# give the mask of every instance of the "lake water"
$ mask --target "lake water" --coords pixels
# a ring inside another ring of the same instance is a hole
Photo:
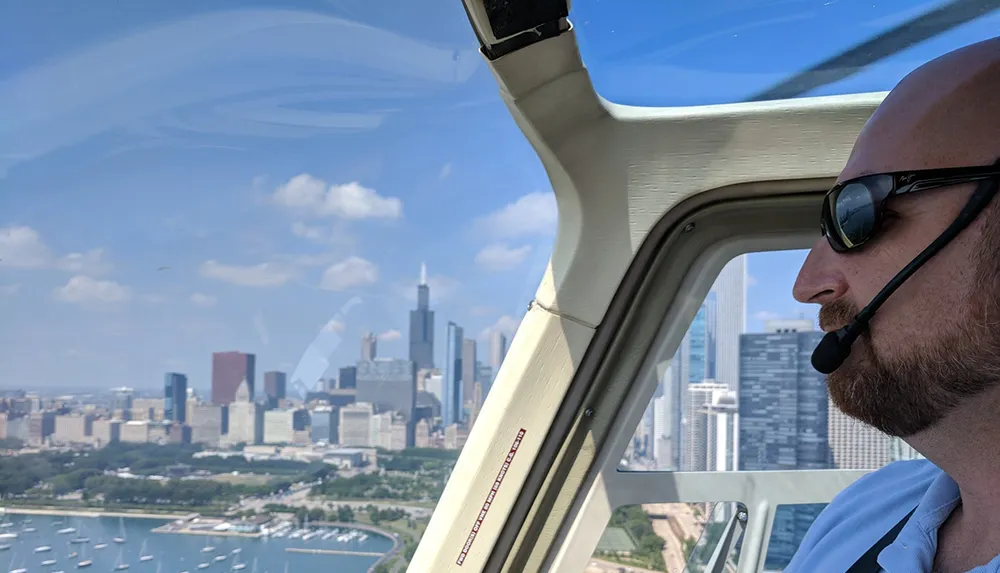
[[[28,573],[81,572],[108,573],[113,571],[121,553],[122,562],[129,564],[128,573],[233,573],[234,556],[248,566],[238,573],[252,573],[253,559],[257,560],[257,573],[286,573],[302,573],[309,572],[364,573],[379,558],[370,556],[305,554],[288,552],[285,548],[296,547],[311,549],[346,550],[383,553],[392,548],[392,542],[384,537],[370,533],[365,541],[338,542],[335,537],[323,541],[320,535],[307,541],[286,538],[261,539],[170,533],[153,533],[149,530],[169,522],[165,520],[130,518],[123,521],[127,543],[117,545],[111,539],[119,535],[119,518],[67,517],[7,514],[14,526],[0,531],[20,533],[18,539],[0,541],[12,545],[11,549],[0,552],[0,573],[26,567]],[[154,556],[152,560],[140,563],[139,556],[144,540],[146,544],[146,554]],[[76,563],[83,558],[93,559],[93,566],[77,570]],[[70,545],[70,538],[89,537],[90,543]],[[77,533],[57,534],[58,529],[75,526]],[[49,552],[35,553],[35,547],[52,546]],[[216,563],[212,557],[226,554],[226,560]],[[216,549],[209,554],[202,551],[207,544]],[[43,566],[42,561],[56,559],[55,565]],[[211,562],[207,569],[198,569],[198,563]],[[79,553],[79,557],[67,558],[71,550]],[[107,548],[93,549],[99,543],[107,543]],[[38,531],[25,533],[24,527],[33,527]],[[231,552],[237,548],[242,549],[237,557]]]

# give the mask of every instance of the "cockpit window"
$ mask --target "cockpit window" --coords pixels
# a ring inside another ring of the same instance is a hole
[[[625,4],[596,0],[574,0],[570,17],[577,31],[582,55],[598,93],[616,103],[646,106],[688,106],[888,90],[918,65],[956,48],[995,36],[1000,17],[995,8],[940,0],[918,3],[896,0],[887,2],[792,0],[784,1],[650,2]]]
[[[816,323],[817,308],[795,303],[790,292],[806,251],[780,251],[740,255],[725,266],[698,310],[674,356],[660,356],[655,365],[658,385],[620,461],[618,471],[732,472],[790,470],[875,470],[895,460],[913,459],[919,455],[900,439],[889,437],[844,415],[829,398],[824,376],[811,368],[810,355],[823,334]],[[594,556],[594,568],[608,562],[660,570],[700,570],[708,563],[728,528],[748,511],[740,499],[718,499],[711,503],[654,503],[616,508]],[[826,504],[796,504],[774,499],[777,509],[765,561],[767,570],[779,570],[789,563],[807,529]],[[734,565],[738,562],[741,539],[734,534],[728,560]],[[622,531],[634,531],[632,546],[622,540]]]
[[[217,519],[176,525],[175,532],[228,531],[246,570],[275,571],[315,568],[365,570],[398,541],[387,568],[404,569],[492,386],[511,340],[546,268],[556,229],[556,204],[546,173],[500,98],[460,2],[267,1],[179,2],[4,2],[0,11],[0,427],[0,495],[24,505],[56,505],[87,510],[98,507]],[[162,520],[119,523],[117,518],[66,524],[32,546],[66,548],[56,531],[71,526],[95,545],[127,538],[122,564],[114,545],[95,556],[87,545],[76,559],[122,570],[144,539],[164,571],[216,569],[223,543],[194,538],[180,551],[176,536],[147,536]],[[242,535],[277,539],[267,554],[254,555]],[[305,548],[353,553],[345,556],[282,551]],[[12,570],[44,561],[20,554]]]

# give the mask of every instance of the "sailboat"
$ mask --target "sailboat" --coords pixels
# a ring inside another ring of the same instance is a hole
[[[204,553],[207,553],[214,552],[216,547],[209,545],[209,539],[207,536],[206,539],[205,546],[200,550]]]
[[[114,543],[122,544],[126,542],[126,538],[124,525],[123,518],[119,517],[119,536],[113,538]]]
[[[244,563],[240,563],[238,560],[238,554],[234,558],[234,562],[231,568],[235,571],[238,571],[246,568],[246,564]]]
[[[122,555],[122,551],[120,548],[119,554],[114,567],[114,571],[120,571],[128,569],[129,565],[123,561]]]
[[[43,566],[51,566],[56,564],[58,562],[54,559],[49,559],[41,562],[42,567]]]
[[[146,555],[146,546],[147,540],[144,539],[142,543],[141,548],[139,554],[139,561],[144,562],[149,561],[153,559],[153,555]]]
[[[87,546],[83,546],[82,551],[85,555],[80,556],[84,558],[77,563],[77,568],[85,568],[91,566],[94,562],[90,559],[86,558],[85,551]],[[70,554],[70,558],[76,557],[76,552]]]

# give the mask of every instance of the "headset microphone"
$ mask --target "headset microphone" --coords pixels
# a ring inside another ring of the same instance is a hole
[[[850,354],[852,345],[867,327],[872,317],[882,304],[914,273],[934,255],[942,249],[973,221],[978,214],[985,208],[996,193],[998,188],[997,179],[993,179],[981,182],[959,214],[949,227],[887,283],[865,308],[846,326],[826,334],[812,353],[811,362],[814,368],[822,374],[827,375],[839,368]]]

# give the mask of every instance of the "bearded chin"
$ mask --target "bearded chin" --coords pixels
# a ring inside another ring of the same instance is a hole
[[[910,343],[905,351],[891,357],[877,353],[867,332],[857,340],[847,361],[826,379],[830,398],[842,412],[891,436],[905,438],[933,427],[964,400],[981,394],[1000,382],[1000,343],[1000,337],[995,333],[975,337],[968,331],[937,339],[930,344]]]

